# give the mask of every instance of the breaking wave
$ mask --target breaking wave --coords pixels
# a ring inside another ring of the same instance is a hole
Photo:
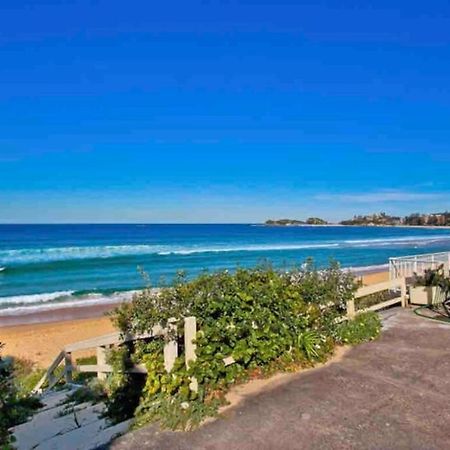
[[[321,242],[314,242],[283,244],[246,244],[238,245],[215,244],[208,246],[182,245],[150,245],[146,244],[136,245],[122,245],[65,247],[0,250],[0,263],[7,266],[12,265],[92,259],[102,259],[148,255],[161,256],[178,255],[182,256],[198,254],[217,253],[249,252],[286,251],[321,249],[377,247],[396,245],[414,245],[418,246],[437,242],[450,240],[450,235],[436,235],[432,236],[420,236],[365,239]]]
[[[0,317],[28,314],[39,312],[51,311],[63,308],[81,307],[111,304],[116,304],[125,301],[129,301],[133,295],[137,291],[133,290],[134,291],[117,292],[106,294],[94,292],[83,294],[78,294],[73,291],[62,291],[50,293],[17,296],[5,297],[0,297]]]

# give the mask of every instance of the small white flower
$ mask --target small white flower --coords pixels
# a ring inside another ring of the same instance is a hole
[[[183,410],[187,410],[189,407],[190,406],[188,402],[183,402],[182,404],[181,402],[181,407]]]

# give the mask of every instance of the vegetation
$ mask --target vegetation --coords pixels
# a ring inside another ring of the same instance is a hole
[[[14,361],[10,358],[5,358],[0,355],[0,448],[4,449],[8,449],[12,448],[12,437],[9,432],[10,428],[27,420],[31,413],[40,406],[39,401],[31,396],[22,394],[16,383]],[[0,342],[0,351],[3,346]]]
[[[450,316],[450,277],[445,275],[445,269],[443,264],[436,269],[429,269],[425,271],[423,276],[419,276],[415,273],[414,286],[436,287],[440,288],[442,294],[441,301],[442,303],[437,305],[433,305],[430,307],[440,314],[443,314],[439,310],[443,310],[447,321]]]
[[[362,310],[389,300],[391,300],[398,296],[397,292],[390,290],[383,290],[385,291],[378,292],[355,300],[356,310]]]
[[[424,275],[419,276],[415,273],[414,282],[414,286],[428,286],[426,287],[438,286],[442,288],[446,292],[450,292],[450,279],[445,274],[445,270],[444,265],[440,265],[437,269],[428,269],[424,271]]]
[[[365,312],[357,315],[354,320],[345,322],[339,325],[338,328],[337,334],[340,341],[345,344],[355,345],[367,341],[372,340],[379,336],[381,329],[381,323],[378,315],[374,312]]]
[[[204,417],[214,415],[224,400],[225,393],[233,384],[282,370],[293,370],[327,360],[337,343],[355,343],[374,338],[378,335],[380,327],[375,314],[360,315],[352,322],[345,322],[346,302],[354,297],[356,286],[352,274],[341,271],[336,263],[322,271],[317,270],[312,262],[308,262],[301,271],[279,272],[267,266],[251,269],[239,269],[232,273],[227,271],[211,274],[205,273],[189,283],[181,272],[172,287],[155,292],[149,288],[136,295],[131,303],[123,305],[115,312],[114,320],[122,332],[145,333],[157,324],[167,324],[169,318],[197,317],[198,330],[196,344],[197,361],[187,370],[184,363],[182,319],[176,323],[181,353],[171,373],[165,372],[163,357],[164,339],[143,341],[111,351],[109,361],[115,370],[107,381],[108,415],[118,421],[134,416],[138,425],[154,421],[173,429],[189,429],[197,425]],[[148,371],[147,377],[124,372],[129,364],[145,364]],[[193,376],[198,382],[198,394],[189,388]],[[234,364],[226,365],[223,359],[232,356]]]
[[[270,226],[295,226],[304,225],[307,224],[303,221],[291,219],[282,219],[274,220],[270,219],[265,222],[265,225]]]
[[[320,218],[315,217],[311,217],[306,220],[306,223],[309,225],[325,225],[329,223],[325,220]]]
[[[310,217],[305,221],[290,219],[269,220],[265,222],[266,225],[271,226],[290,226],[311,225],[325,225],[329,223],[323,219],[315,217]]]

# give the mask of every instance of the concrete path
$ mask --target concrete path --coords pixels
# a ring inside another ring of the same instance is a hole
[[[20,450],[92,450],[106,445],[114,438],[128,430],[130,424],[126,422],[112,426],[100,416],[106,407],[102,404],[95,404],[85,403],[77,405],[64,403],[72,391],[64,390],[59,392],[51,392],[42,396],[43,407],[29,421],[14,428],[13,432],[16,440],[13,446]]]
[[[257,394],[225,413],[224,417],[189,433],[159,432],[151,426],[123,436],[111,445],[113,450],[148,449],[229,449],[258,449],[440,449],[450,449],[450,326],[417,317],[411,311],[393,310],[385,321],[385,329],[380,339],[351,349],[341,361],[319,369],[295,376],[291,381],[268,392]]]

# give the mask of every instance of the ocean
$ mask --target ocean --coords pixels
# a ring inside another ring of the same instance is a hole
[[[433,252],[450,251],[450,229],[375,227],[269,227],[247,224],[237,225],[0,225],[0,317],[13,315],[17,316],[69,307],[106,304],[129,298],[135,290],[143,288],[148,282],[143,279],[141,271],[146,271],[153,287],[170,283],[177,271],[184,270],[190,278],[204,270],[212,271],[253,266],[267,260],[279,268],[288,268],[300,265],[310,256],[321,266],[326,265],[330,259],[336,259],[345,268],[385,268],[389,257]]]

